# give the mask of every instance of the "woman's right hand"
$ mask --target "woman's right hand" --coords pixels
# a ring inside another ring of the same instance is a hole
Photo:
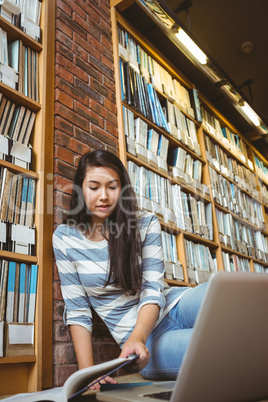
[[[101,384],[105,384],[108,383],[113,384],[117,384],[117,381],[111,377],[110,376],[106,376],[106,377],[102,379],[98,382],[90,387],[89,389],[92,390],[100,390]]]

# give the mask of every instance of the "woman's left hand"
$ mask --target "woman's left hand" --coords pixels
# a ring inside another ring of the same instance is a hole
[[[139,356],[132,364],[128,366],[127,370],[131,371],[132,372],[136,372],[141,370],[148,364],[150,356],[149,352],[147,348],[143,342],[134,339],[132,340],[130,335],[130,337],[125,343],[123,346],[121,353],[119,357],[123,357],[124,358],[129,356],[130,355],[135,354]]]

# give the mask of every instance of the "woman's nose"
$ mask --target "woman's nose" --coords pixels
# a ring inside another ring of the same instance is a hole
[[[100,199],[105,200],[108,198],[108,193],[106,188],[102,188],[101,190]]]

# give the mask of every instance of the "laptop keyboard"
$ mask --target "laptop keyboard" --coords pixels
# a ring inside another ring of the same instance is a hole
[[[154,398],[156,399],[169,401],[171,399],[172,391],[167,391],[165,392],[155,393],[144,395],[143,396],[143,397]]]

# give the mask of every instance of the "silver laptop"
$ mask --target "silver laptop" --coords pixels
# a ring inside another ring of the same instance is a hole
[[[162,400],[169,400],[173,402],[216,402],[257,401],[268,399],[268,274],[234,272],[236,273],[218,272],[210,280],[207,293],[197,318],[192,337],[176,381],[164,382],[159,382],[148,385],[120,387],[107,391],[102,391],[96,394],[97,399],[101,401],[129,401],[158,402]]]

